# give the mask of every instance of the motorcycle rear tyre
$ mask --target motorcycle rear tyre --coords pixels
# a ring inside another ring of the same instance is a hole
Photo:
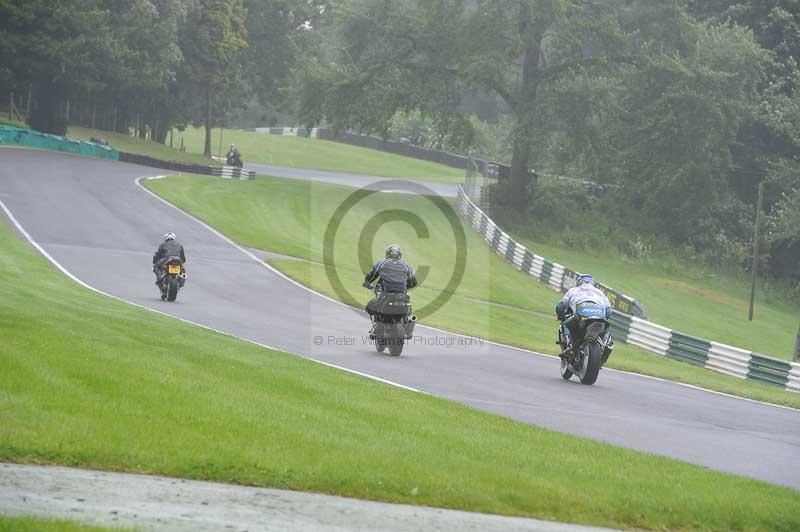
[[[580,378],[582,384],[591,385],[595,383],[599,374],[600,369],[602,365],[602,350],[600,346],[597,342],[592,342],[585,347],[586,351],[585,355],[588,360],[585,361],[586,365],[584,374]]]
[[[176,277],[170,276],[167,280],[167,300],[171,302],[175,301],[178,291],[178,281]]]

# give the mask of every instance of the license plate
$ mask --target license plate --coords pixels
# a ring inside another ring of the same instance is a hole
[[[178,265],[169,265],[168,268],[168,273],[171,274],[180,274],[182,268]]]

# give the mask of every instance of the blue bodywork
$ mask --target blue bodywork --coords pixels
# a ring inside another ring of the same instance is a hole
[[[607,310],[604,306],[594,303],[588,302],[577,305],[576,314],[581,317],[589,319],[608,319]]]

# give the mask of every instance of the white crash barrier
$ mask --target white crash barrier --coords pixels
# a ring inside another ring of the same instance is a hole
[[[735,377],[745,379],[748,375],[750,359],[752,358],[751,352],[712,341],[707,360],[706,368]]]

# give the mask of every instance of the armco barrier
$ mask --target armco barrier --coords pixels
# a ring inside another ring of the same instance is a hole
[[[608,287],[599,285],[609,297],[615,310],[609,320],[615,340],[633,345],[653,353],[738,378],[753,380],[784,388],[789,391],[800,392],[800,364],[771,358],[759,354],[678,332],[643,319],[644,309],[635,300]],[[521,271],[548,285],[555,290],[564,292],[575,284],[576,273],[533,253],[515,241],[474,204],[460,187],[457,199],[457,211],[482,237],[494,251]],[[641,317],[630,314],[639,313]]]
[[[0,145],[15,145],[76,154],[89,157],[111,160],[118,160],[120,153],[115,149],[99,144],[49,134],[29,129],[0,125]]]
[[[237,167],[227,166],[221,167],[211,167],[211,175],[212,175],[228,179],[255,179],[255,171],[247,171]]]
[[[457,209],[460,214],[472,227],[478,231],[493,250],[513,264],[521,271],[548,285],[555,290],[565,292],[576,284],[577,273],[533,253],[515,241],[501,229],[479,208],[472,202],[464,192],[463,187],[459,187],[457,197]],[[613,289],[603,284],[598,284],[599,288],[606,293],[614,309],[641,318],[646,318],[646,313],[643,307],[632,298]]]
[[[242,170],[238,168],[226,166],[222,167],[216,167],[183,163],[174,161],[165,161],[139,154],[134,154],[123,152],[119,152],[119,160],[125,162],[151,167],[181,172],[215,176],[226,178],[249,179],[254,179],[255,172]]]
[[[0,145],[14,145],[37,148],[76,154],[84,156],[112,160],[117,160],[145,166],[183,172],[217,176],[225,178],[248,179],[254,179],[256,172],[246,171],[232,167],[215,167],[160,160],[144,155],[121,152],[108,146],[44,133],[29,129],[0,125]]]
[[[353,145],[366,148],[433,162],[459,169],[466,170],[470,167],[470,157],[438,150],[426,148],[405,142],[386,140],[380,137],[359,134],[346,131],[336,131],[330,128],[266,127],[258,127],[245,130],[265,134],[310,137]],[[476,165],[479,173],[490,177],[504,179],[510,177],[511,173],[510,165],[479,158],[471,158],[472,164]],[[562,180],[579,184],[585,187],[592,193],[612,188],[616,185],[600,184],[586,180],[563,176],[551,176]],[[529,169],[531,175],[536,171]]]

